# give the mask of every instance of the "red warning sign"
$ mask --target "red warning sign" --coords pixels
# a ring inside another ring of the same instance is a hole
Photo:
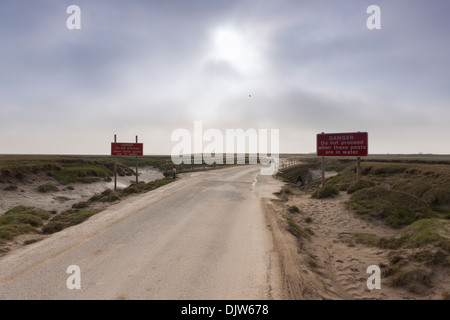
[[[111,155],[114,156],[142,156],[143,154],[143,143],[111,143]]]
[[[317,155],[323,157],[366,157],[368,154],[368,132],[357,132],[355,133],[333,133],[331,134],[327,133],[317,134]]]

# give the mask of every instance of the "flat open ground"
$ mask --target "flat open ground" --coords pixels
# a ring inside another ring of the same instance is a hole
[[[178,180],[155,190],[114,202],[83,223],[43,237],[40,241],[16,248],[0,257],[0,299],[7,299],[444,299],[448,299],[450,292],[449,225],[449,158],[445,156],[397,156],[381,157],[373,156],[362,163],[364,185],[360,191],[351,194],[345,191],[353,186],[355,176],[351,164],[328,161],[330,173],[327,183],[340,189],[336,196],[320,199],[310,197],[319,186],[313,180],[306,186],[259,174],[259,166],[239,166],[207,171],[183,173]],[[68,290],[66,283],[68,276],[66,270],[70,264],[81,268],[81,290]],[[382,267],[381,289],[368,289],[367,280],[370,275],[366,270],[371,264]],[[383,198],[375,198],[388,191],[388,195],[402,196],[387,204]],[[421,205],[406,207],[415,214],[410,216],[401,211],[406,202]],[[15,192],[2,192],[10,202]],[[303,156],[300,161],[307,162],[315,157]],[[363,201],[366,192],[373,201]],[[73,184],[77,189],[90,184]]]
[[[180,180],[150,192],[127,199],[104,210],[80,225],[68,228],[36,243],[15,250],[0,258],[0,299],[277,299],[282,298],[277,258],[273,250],[271,236],[262,213],[261,201],[280,189],[282,184],[271,177],[258,176],[259,166],[240,166],[212,171],[185,174]],[[66,285],[67,277],[66,270],[69,265],[78,265],[81,270],[81,290],[69,290]]]

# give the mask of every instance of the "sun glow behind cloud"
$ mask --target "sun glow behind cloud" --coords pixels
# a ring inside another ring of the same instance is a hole
[[[264,51],[263,39],[261,39],[261,34],[252,33],[250,30],[240,30],[236,28],[227,26],[216,28],[212,33],[212,49],[208,58],[215,62],[220,61],[228,63],[233,68],[241,74],[245,76],[249,76],[263,71],[265,66],[263,55]]]

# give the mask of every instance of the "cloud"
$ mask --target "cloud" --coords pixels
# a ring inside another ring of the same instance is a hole
[[[170,152],[170,133],[180,127],[191,128],[194,120],[203,120],[206,127],[227,128],[277,128],[285,141],[281,144],[285,152],[310,152],[317,132],[328,131],[370,130],[377,152],[393,152],[392,136],[414,137],[414,144],[398,142],[404,152],[446,152],[442,146],[450,135],[446,122],[450,115],[448,88],[450,69],[448,58],[450,51],[446,33],[450,23],[445,15],[450,6],[446,1],[435,1],[432,5],[419,1],[381,1],[382,29],[373,31],[366,28],[368,2],[355,0],[339,2],[329,0],[315,1],[272,0],[258,1],[245,0],[223,1],[77,1],[82,13],[82,30],[70,31],[65,27],[67,2],[49,0],[37,2],[2,1],[0,5],[0,134],[9,138],[0,140],[1,152],[30,152],[35,149],[47,153],[108,151],[101,142],[115,133],[132,136],[139,134],[158,153]],[[32,143],[23,137],[31,135],[37,139]],[[96,141],[92,148],[86,141]],[[430,143],[430,137],[435,137],[436,143]],[[45,143],[49,138],[54,144]]]

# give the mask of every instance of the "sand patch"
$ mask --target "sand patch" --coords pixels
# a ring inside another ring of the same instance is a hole
[[[3,190],[10,184],[0,183],[0,215],[6,211],[18,205],[21,205],[38,208],[49,211],[60,212],[71,208],[73,204],[83,201],[87,201],[91,197],[102,192],[107,189],[114,189],[114,181],[102,181],[91,183],[74,183],[67,185],[60,184],[54,179],[44,174],[40,173],[27,176],[25,181],[16,183],[17,189],[12,191],[7,191]],[[157,179],[164,178],[163,174],[158,170],[151,167],[143,167],[139,169],[139,181],[149,182]],[[117,176],[117,188],[125,188],[135,181],[135,176]],[[38,187],[46,183],[50,183],[56,186],[59,190],[45,193],[38,191]]]
[[[280,199],[265,203],[266,217],[272,225],[271,229],[274,236],[274,246],[279,253],[280,263],[284,269],[283,283],[286,294],[286,299],[379,299],[391,300],[416,299],[442,299],[442,292],[448,289],[448,270],[435,269],[438,274],[434,275],[434,287],[424,292],[413,293],[403,288],[392,287],[387,285],[381,276],[381,289],[369,289],[366,282],[372,273],[367,273],[368,266],[375,265],[381,267],[387,263],[391,249],[380,249],[374,241],[379,238],[393,235],[397,231],[379,222],[366,220],[346,208],[345,202],[349,199],[349,195],[343,192],[334,198],[320,199],[311,198],[310,194],[294,187],[285,187],[285,191],[280,193]],[[289,232],[288,218],[295,222],[303,233],[299,240]],[[296,206],[300,212],[287,209]]]

